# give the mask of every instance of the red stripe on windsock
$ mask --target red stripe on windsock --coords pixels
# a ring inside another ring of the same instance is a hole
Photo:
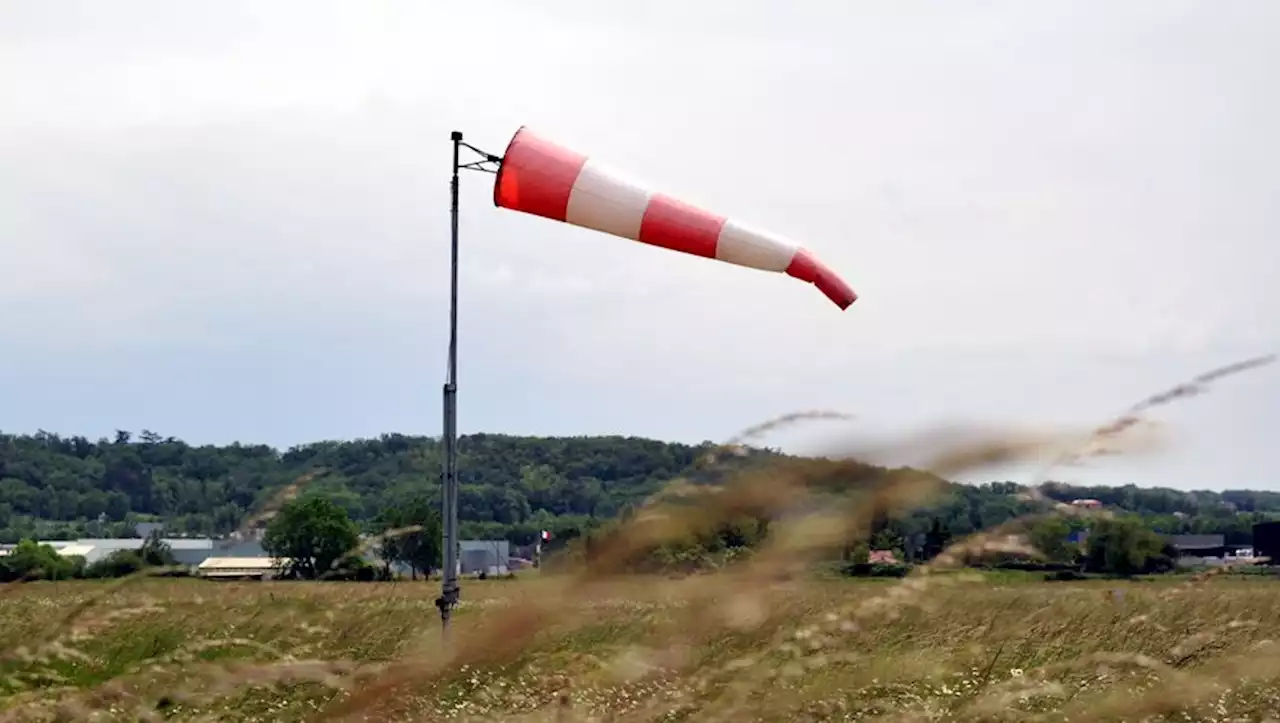
[[[526,132],[522,126],[512,138],[504,155],[494,186],[494,201],[496,206],[528,213],[564,222],[571,191],[586,161],[585,156]]]
[[[647,206],[641,224],[638,240],[644,243],[709,258],[716,258],[717,241],[726,219],[659,193],[654,193]]]
[[[827,297],[842,309],[846,309],[857,300],[857,295],[846,283],[805,249],[799,249],[786,271],[788,275],[816,285]]]

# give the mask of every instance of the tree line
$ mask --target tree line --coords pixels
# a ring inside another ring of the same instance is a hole
[[[111,439],[90,440],[41,432],[33,435],[0,434],[0,541],[11,543],[23,538],[60,539],[130,535],[136,522],[163,521],[169,534],[220,536],[237,529],[250,514],[300,477],[319,468],[326,472],[307,488],[332,500],[364,529],[384,511],[426,494],[430,505],[439,502],[440,444],[434,439],[394,434],[350,442],[324,441],[280,451],[264,445],[194,445],[146,431],[136,436],[121,430]],[[460,513],[466,537],[505,537],[520,545],[532,542],[541,530],[580,528],[593,519],[607,518],[642,499],[696,460],[711,445],[681,445],[624,437],[539,438],[479,434],[460,439]]]
[[[439,509],[440,444],[436,439],[395,434],[352,441],[323,441],[280,450],[264,445],[194,445],[145,430],[135,435],[125,430],[99,440],[41,432],[27,435],[0,434],[0,543],[28,539],[132,536],[137,522],[164,522],[167,535],[224,535],[236,529],[302,476],[322,470],[304,491],[304,496],[320,496],[342,510],[359,534],[384,530],[389,509]],[[460,439],[460,532],[466,539],[506,539],[517,545],[530,545],[545,528],[558,540],[575,538],[628,511],[676,476],[702,474],[694,466],[714,445],[689,445],[622,436],[542,437],[477,434]],[[1088,497],[1137,517],[1147,529],[1164,534],[1223,533],[1228,544],[1249,545],[1254,523],[1280,515],[1280,493],[1244,490],[1182,492],[1163,488],[1089,487],[1050,483],[1043,492],[1059,502]],[[885,523],[870,544],[880,550],[909,544],[937,527],[948,536],[959,537],[1006,522],[1031,510],[1018,494],[1023,488],[1009,481],[976,485],[952,484],[930,505]],[[770,450],[751,450],[751,456],[778,454]]]

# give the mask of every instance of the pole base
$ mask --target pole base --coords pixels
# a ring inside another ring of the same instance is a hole
[[[450,590],[445,590],[440,597],[435,598],[435,604],[440,611],[442,624],[447,628],[450,620],[453,609],[457,606],[460,595],[460,589],[456,587]]]

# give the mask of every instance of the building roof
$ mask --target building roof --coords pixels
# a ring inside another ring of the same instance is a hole
[[[140,538],[79,538],[74,540],[51,540],[37,541],[42,545],[50,545],[56,549],[74,545],[83,545],[104,550],[117,550],[140,549],[147,540]],[[164,543],[174,550],[206,550],[213,549],[214,541],[210,538],[160,538]]]
[[[208,557],[197,566],[200,571],[241,570],[260,570],[264,571],[273,569],[283,566],[284,561],[267,557]]]
[[[1225,545],[1225,536],[1221,534],[1209,534],[1205,535],[1174,535],[1169,538],[1171,543],[1178,549],[1193,549],[1221,547]]]
[[[139,522],[134,526],[134,531],[139,537],[144,538],[153,532],[158,531],[162,532],[165,528],[164,523],[152,522]]]
[[[140,550],[146,541],[141,538],[82,538],[74,540],[39,540],[37,544],[50,546],[64,556],[73,555],[88,556],[94,552],[104,556],[120,550]],[[200,551],[213,551],[215,542],[210,538],[161,538],[179,558],[195,559]],[[0,550],[0,554],[5,554],[16,545],[5,545]],[[183,552],[191,553],[184,557]]]
[[[140,549],[146,541],[144,538],[80,538],[75,541],[76,544],[84,544],[105,549]],[[161,541],[168,545],[171,549],[200,550],[213,548],[213,540],[209,538],[161,538]]]
[[[499,552],[505,549],[509,549],[509,542],[506,540],[462,540],[458,542],[462,551],[476,551],[478,550]]]

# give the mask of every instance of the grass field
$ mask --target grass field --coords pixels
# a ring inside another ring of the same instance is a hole
[[[1026,459],[1064,444],[1046,470],[1153,445],[1142,417],[1148,410],[1203,393],[1211,381],[1273,362],[1272,355],[1223,367],[1144,399],[1086,435],[930,432],[898,440],[891,448],[920,458],[913,468],[880,469],[854,462],[870,450],[846,445],[818,460],[793,460],[742,470],[716,485],[674,480],[580,556],[566,555],[565,572],[526,579],[467,583],[449,640],[443,640],[434,601],[439,587],[422,583],[236,583],[136,576],[116,581],[12,584],[0,587],[0,723],[11,721],[709,721],[926,720],[987,721],[1280,720],[1280,579],[1259,575],[1213,575],[1133,581],[1046,582],[1039,578],[967,572],[966,563],[988,555],[1038,556],[1025,537],[1027,522],[1049,515],[1110,515],[1109,511],[1079,511],[1028,486],[1018,496],[1043,510],[954,542],[902,580],[824,579],[813,570],[852,540],[867,538],[875,520],[921,506],[940,490],[941,481],[988,464]],[[745,555],[715,572],[672,578],[630,575],[631,564],[663,546],[744,518],[770,521],[768,535]],[[724,450],[778,426],[830,413],[795,413],[749,428]]]
[[[165,720],[290,721],[315,720],[1140,720],[1263,720],[1280,714],[1280,588],[1268,579],[1223,576],[1202,580],[1052,583],[960,573],[889,582],[809,578],[736,588],[725,575],[565,584],[555,578],[467,583],[452,638],[460,658],[442,656],[435,586],[421,583],[218,583],[193,580],[134,579],[123,583],[37,583],[3,589],[0,599],[0,720]]]

